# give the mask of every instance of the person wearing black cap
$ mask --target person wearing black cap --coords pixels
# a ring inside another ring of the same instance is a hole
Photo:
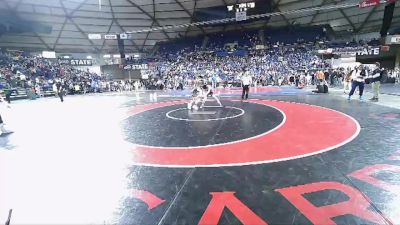
[[[373,97],[370,99],[368,100],[372,101],[376,101],[376,103],[379,99],[380,89],[382,75],[382,71],[380,67],[380,63],[378,62],[376,62],[375,65],[376,67],[374,71],[373,69],[372,76],[369,77],[372,86],[373,92]]]

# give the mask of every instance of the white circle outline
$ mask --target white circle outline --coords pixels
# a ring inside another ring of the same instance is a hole
[[[329,108],[311,104],[294,102],[277,100],[267,100],[269,101],[289,103],[296,104],[306,105],[310,106],[324,109],[332,111],[343,115],[353,121],[356,125],[356,132],[350,137],[342,142],[337,144],[318,151],[300,155],[291,157],[288,157],[271,160],[265,160],[249,162],[239,163],[215,164],[210,164],[184,165],[160,164],[140,163],[134,162],[133,165],[140,166],[154,167],[161,168],[205,168],[228,167],[247,166],[265,164],[287,161],[304,158],[311,156],[320,154],[335,149],[344,145],[354,140],[360,133],[361,129],[360,125],[356,119],[351,116],[337,110]],[[283,111],[273,106],[255,102],[250,101],[253,100],[258,100],[265,101],[265,99],[251,99],[248,103],[258,104],[268,106],[276,109],[284,115],[284,119],[280,125],[274,129],[262,134],[252,137],[232,142],[225,143],[212,145],[203,146],[187,147],[181,147],[183,149],[189,149],[202,148],[212,146],[224,145],[228,144],[241,142],[256,138],[271,132],[281,127],[286,121],[286,116]],[[140,145],[134,144],[134,146],[139,146],[156,148],[163,149],[163,147],[159,147]],[[173,147],[176,148],[180,148],[178,147]]]
[[[256,104],[268,107],[275,109],[281,113],[283,117],[281,122],[279,125],[272,129],[258,135],[243,139],[230,142],[207,145],[199,146],[178,147],[170,147],[154,146],[137,144],[129,142],[129,143],[134,145],[135,146],[144,147],[148,147],[158,149],[172,149],[170,148],[177,149],[195,149],[209,147],[217,146],[221,146],[229,144],[233,144],[242,142],[254,139],[270,133],[278,129],[283,126],[286,122],[286,114],[280,109],[276,107],[269,105],[258,103],[253,102],[249,102],[249,103]],[[139,165],[146,165],[148,164],[136,164]],[[188,168],[194,167],[192,166],[188,166]],[[148,165],[153,165],[154,164],[150,164]]]
[[[241,113],[237,115],[225,117],[210,119],[206,119],[202,120],[198,119],[187,119],[179,118],[171,116],[170,117],[170,113],[182,110],[189,110],[186,108],[180,108],[173,110],[170,111],[166,113],[166,117],[170,119],[183,121],[196,122],[202,122],[215,121],[231,119],[239,117],[243,115],[244,115],[245,111],[242,109],[235,107],[227,106],[223,106],[226,108],[236,109],[240,111],[241,111]]]

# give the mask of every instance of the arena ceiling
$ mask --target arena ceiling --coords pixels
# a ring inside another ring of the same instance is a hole
[[[51,33],[40,33],[36,32],[13,34],[3,34],[0,38],[0,47],[27,50],[53,50],[59,52],[118,53],[117,40],[88,40],[88,33],[120,33],[168,25],[175,25],[193,22],[193,15],[196,10],[214,6],[222,6],[247,1],[229,0],[0,0],[0,10],[11,12],[24,20],[35,21],[52,27]],[[170,40],[184,36],[191,36],[228,30],[245,29],[254,27],[309,25],[329,24],[336,33],[351,32],[356,33],[379,32],[382,23],[384,4],[378,6],[360,9],[356,7],[276,16],[267,19],[263,19],[247,24],[230,24],[208,27],[192,27],[140,33],[134,34],[134,39],[125,42],[125,51],[134,53],[152,49],[158,41]],[[317,0],[300,1],[296,0],[272,0],[272,11],[276,12],[347,3],[356,3],[359,1]],[[394,12],[392,26],[400,26],[400,6],[398,2]]]

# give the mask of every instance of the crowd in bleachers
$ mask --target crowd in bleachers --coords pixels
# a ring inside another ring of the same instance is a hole
[[[28,55],[22,52],[0,52],[0,89],[8,93],[21,89],[25,89],[34,94],[38,97],[43,96],[47,93],[55,94],[57,83],[61,84],[67,94],[80,94],[93,93],[107,91],[121,91],[137,89],[141,87],[142,83],[131,81],[112,81],[107,76],[94,73],[88,70],[84,70],[68,65],[59,64],[57,59],[46,59],[39,56]]]
[[[204,77],[213,83],[219,83],[225,86],[237,84],[244,73],[248,72],[253,76],[253,80],[262,85],[281,85],[289,83],[289,77],[296,77],[305,76],[318,70],[330,68],[329,64],[325,62],[315,54],[317,40],[322,40],[323,33],[321,28],[311,35],[309,30],[298,34],[295,39],[292,34],[282,33],[288,34],[281,40],[287,40],[287,42],[277,41],[276,36],[267,36],[264,41],[258,31],[226,33],[220,33],[209,35],[207,43],[201,49],[197,47],[189,48],[183,43],[180,48],[175,44],[173,49],[160,48],[160,53],[150,68],[150,75],[155,81],[159,83],[158,87],[178,87],[182,84],[186,85],[192,83],[195,78],[199,76]]]
[[[256,85],[281,85],[290,84],[298,86],[302,86],[314,84],[315,74],[322,69],[329,84],[333,85],[340,85],[345,75],[350,70],[342,68],[333,69],[329,63],[316,54],[317,50],[321,48],[333,48],[337,50],[351,51],[365,44],[372,45],[380,44],[376,40],[368,43],[353,42],[337,43],[327,42],[322,27],[313,27],[302,30],[292,31],[283,30],[265,31],[261,36],[259,31],[211,34],[206,40],[200,37],[188,38],[160,44],[159,53],[151,58],[128,58],[126,63],[141,64],[148,64],[150,69],[146,71],[149,78],[141,81],[112,81],[108,76],[98,74],[72,66],[59,64],[57,59],[47,59],[18,52],[0,52],[0,89],[24,88],[30,89],[40,97],[47,90],[56,91],[56,84],[60,83],[69,94],[81,94],[108,91],[129,91],[143,88],[154,89],[182,89],[193,84],[195,79],[200,76],[210,81],[213,85],[228,86],[240,85],[241,76],[245,73],[250,73]],[[389,71],[389,76],[399,76],[397,71]]]
[[[175,43],[166,52],[164,48],[160,49],[160,53],[150,69],[150,75],[158,88],[178,88],[181,84],[190,85],[197,76],[205,77],[211,83],[217,83],[223,86],[234,85],[240,83],[240,78],[245,72],[249,72],[257,85],[277,85],[294,84],[307,85],[314,84],[316,73],[323,70],[328,84],[332,86],[341,85],[346,73],[350,72],[351,68],[332,68],[330,62],[316,53],[318,49],[332,49],[336,52],[350,52],[354,53],[366,46],[379,46],[379,42],[376,38],[369,41],[339,41],[335,42],[327,41],[325,27],[309,27],[305,28],[280,29],[266,30],[264,32],[252,31],[217,33],[208,36],[208,41],[200,48],[184,41],[182,45]],[[398,72],[387,70],[388,77],[397,77]]]
[[[307,73],[330,66],[314,54],[311,46],[303,45],[292,45],[290,46],[278,46],[265,50],[250,50],[247,55],[243,56],[229,55],[221,57],[212,51],[194,51],[188,52],[182,51],[172,57],[162,58],[155,62],[152,68],[152,75],[166,81],[182,80],[183,83],[187,83],[199,76],[204,76],[214,82],[225,82],[230,83],[239,82],[241,75],[248,71],[253,77],[253,79],[265,84],[278,84],[280,79],[287,80],[288,77]]]
[[[84,89],[88,86],[96,86],[102,78],[97,74],[77,69],[71,66],[65,65],[60,65],[57,60],[51,60],[36,56],[28,55],[18,52],[2,52],[0,55],[0,76],[3,80],[2,85],[7,85],[11,87],[23,87],[21,88],[38,87],[45,89],[52,88],[53,84],[57,82],[63,82],[63,85],[69,86],[72,85],[82,85],[82,89]]]

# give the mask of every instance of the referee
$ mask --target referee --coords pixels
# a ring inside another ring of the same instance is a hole
[[[241,98],[242,100],[247,99],[248,99],[249,89],[250,86],[252,82],[252,78],[249,73],[248,71],[246,72],[245,72],[241,79],[242,83],[242,87],[243,89],[242,94],[242,98]]]
[[[60,98],[61,102],[64,102],[63,96],[64,94],[64,87],[62,83],[61,82],[57,82],[56,85],[58,97]]]

